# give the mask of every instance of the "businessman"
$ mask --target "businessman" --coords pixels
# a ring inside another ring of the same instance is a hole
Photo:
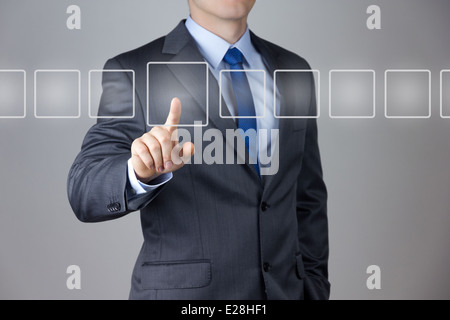
[[[68,176],[68,197],[76,215],[82,222],[99,222],[118,218],[135,211],[140,211],[144,241],[132,275],[130,299],[328,299],[330,288],[327,269],[328,258],[327,192],[323,179],[317,138],[316,107],[314,80],[310,72],[287,72],[280,77],[276,87],[264,86],[264,78],[246,70],[265,70],[266,84],[272,84],[275,70],[309,70],[310,66],[300,57],[254,35],[247,27],[247,18],[256,0],[189,0],[190,16],[166,36],[135,50],[120,55],[106,62],[105,70],[135,70],[135,82],[128,72],[105,72],[99,113],[102,117],[89,131]],[[202,128],[182,128],[195,137],[195,130],[221,132],[223,150],[233,150],[235,159],[241,158],[238,148],[226,140],[227,129],[239,132],[233,139],[245,146],[245,162],[188,163],[191,157],[205,152],[205,144],[178,138],[181,124],[192,124],[204,118]],[[278,170],[266,175],[263,162],[259,155],[261,150],[277,150],[279,157]],[[255,130],[276,130],[276,138],[256,141],[245,133]],[[197,70],[193,62],[207,62],[209,77]],[[135,117],[120,119],[116,116],[129,115],[135,104]],[[288,115],[307,115],[293,120]],[[208,101],[205,101],[205,87],[208,87]]]

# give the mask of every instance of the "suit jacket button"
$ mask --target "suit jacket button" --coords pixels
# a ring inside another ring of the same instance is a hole
[[[263,269],[265,272],[269,272],[271,270],[272,266],[268,263],[264,263],[263,265]]]
[[[116,212],[120,211],[121,207],[120,203],[116,202],[116,203],[109,204],[107,207],[109,212]]]
[[[264,201],[261,205],[261,210],[264,212],[268,210],[269,207],[270,209],[270,206],[265,202]]]

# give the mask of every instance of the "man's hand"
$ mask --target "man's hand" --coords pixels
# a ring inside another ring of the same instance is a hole
[[[183,159],[189,159],[194,153],[194,145],[190,142],[184,144],[181,149],[178,145],[177,125],[179,124],[181,113],[181,103],[178,98],[174,98],[171,103],[170,111],[168,117],[164,126],[155,127],[150,131],[134,141],[131,148],[132,160],[132,164],[137,177],[142,183],[148,183],[160,175],[164,173],[174,172],[184,166],[184,162],[178,160],[174,162],[172,158],[172,151],[180,149],[179,156]]]

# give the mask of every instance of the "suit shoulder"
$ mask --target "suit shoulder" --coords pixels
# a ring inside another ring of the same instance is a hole
[[[281,66],[285,69],[311,69],[310,65],[306,59],[295,53],[279,46],[269,41],[259,38],[259,39],[273,54],[278,57],[278,61],[280,61],[283,65]]]

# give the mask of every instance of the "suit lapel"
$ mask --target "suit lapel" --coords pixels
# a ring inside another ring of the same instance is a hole
[[[289,139],[290,133],[292,130],[292,122],[287,119],[278,119],[278,126],[279,130],[278,143],[273,149],[278,148],[279,154],[279,170],[289,164],[288,164],[283,161],[287,158],[284,155],[288,152],[292,146],[290,144],[291,139]],[[267,69],[272,77],[277,69],[281,69],[281,64],[278,60],[279,55],[268,47],[265,42],[255,35],[256,34],[251,33],[252,43],[263,59]],[[275,174],[276,175],[268,175],[263,178],[264,187],[265,191],[271,186],[279,175]],[[273,88],[275,95],[278,87],[279,92],[280,106],[284,105],[283,97],[287,96],[283,91],[284,86],[282,84],[278,84],[276,88]]]
[[[219,99],[223,100],[221,105],[226,106],[222,97],[219,97],[219,85],[212,73],[208,70],[208,86],[209,106],[208,111],[204,103],[204,98],[201,93],[205,91],[203,86],[205,82],[205,73],[201,72],[192,72],[192,67],[187,63],[192,62],[204,62],[204,59],[197,47],[194,40],[187,30],[183,20],[175,30],[170,33],[166,38],[163,50],[163,54],[170,54],[174,56],[169,60],[171,62],[186,63],[184,70],[181,68],[184,72],[179,72],[180,66],[177,67],[178,72],[175,72],[174,67],[168,64],[168,67],[179,81],[194,98],[202,109],[203,114],[207,114],[212,125],[221,131],[225,138],[226,129],[236,129],[236,125],[232,118],[221,118],[219,114]],[[227,108],[222,108],[223,116],[231,116]]]
[[[208,115],[208,111],[205,104],[205,82],[206,72],[203,72],[203,66],[199,64],[205,61],[197,49],[194,41],[185,27],[183,20],[173,31],[166,36],[162,53],[170,56],[167,62],[167,67],[179,82],[195,100],[199,109],[201,116],[199,119],[205,119]]]

